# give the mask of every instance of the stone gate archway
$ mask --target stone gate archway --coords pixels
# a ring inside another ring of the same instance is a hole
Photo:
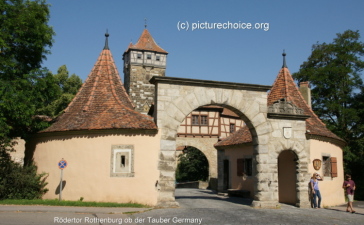
[[[159,181],[160,189],[158,200],[158,206],[167,206],[176,205],[174,194],[175,188],[175,177],[174,177],[176,165],[175,157],[176,143],[176,138],[178,127],[186,116],[195,109],[201,106],[213,104],[225,107],[233,111],[242,118],[249,128],[253,138],[254,150],[256,156],[261,151],[266,151],[271,128],[267,120],[267,92],[271,86],[209,81],[167,77],[152,77],[151,82],[156,86],[154,117],[159,129],[161,133],[161,142],[158,167],[160,171],[160,177]],[[259,200],[262,190],[256,190],[256,199]],[[259,157],[253,164],[259,163]],[[257,173],[259,169],[257,166]]]

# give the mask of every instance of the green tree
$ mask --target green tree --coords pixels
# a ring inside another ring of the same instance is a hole
[[[34,119],[35,112],[41,100],[48,97],[43,95],[52,96],[52,90],[44,93],[44,85],[47,84],[50,77],[45,71],[40,69],[42,60],[46,58],[45,55],[49,53],[49,49],[52,45],[54,32],[52,28],[48,26],[49,13],[49,9],[45,1],[39,0],[32,1],[14,0],[2,0],[0,3],[0,60],[0,117],[0,138],[9,137],[24,137],[33,127],[40,130],[42,126],[36,125]]]
[[[53,100],[54,101],[49,102],[37,111],[40,114],[49,116],[53,118],[58,116],[66,108],[73,98],[77,93],[79,89],[82,85],[82,81],[80,77],[75,74],[70,75],[65,64],[58,68],[57,74],[53,75],[54,80],[53,84],[57,86],[53,89],[57,92],[57,95]]]
[[[292,76],[298,81],[309,81],[311,85],[312,97],[312,105],[313,109],[326,124],[328,128],[348,143],[348,146],[344,148],[344,152],[345,172],[353,175],[357,182],[360,182],[364,180],[364,175],[360,172],[364,167],[362,160],[364,156],[364,128],[363,124],[364,113],[363,109],[364,95],[364,88],[361,74],[364,68],[364,62],[362,57],[364,56],[364,43],[360,41],[360,35],[358,31],[347,30],[341,34],[339,33],[332,43],[315,44],[312,48],[312,52],[307,61],[302,64],[299,71]],[[357,196],[364,200],[364,191],[359,192]]]
[[[46,127],[49,124],[36,116],[38,108],[42,107],[45,102],[52,102],[57,95],[55,87],[54,78],[47,70],[41,68],[41,63],[49,52],[49,49],[52,45],[54,32],[52,28],[48,26],[49,14],[49,9],[44,0],[0,0],[0,7],[0,113],[0,197],[20,197],[26,195],[26,198],[36,198],[40,196],[34,193],[45,193],[44,184],[39,176],[35,172],[36,170],[34,166],[22,167],[11,161],[9,154],[14,144],[12,140],[16,137],[20,137],[27,140],[29,135]]]
[[[209,167],[207,159],[203,153],[199,150],[196,148],[189,146],[187,149],[186,153],[179,155],[178,159],[179,161],[177,166],[176,175],[176,182],[196,181],[200,180],[205,182],[208,178],[209,174]]]

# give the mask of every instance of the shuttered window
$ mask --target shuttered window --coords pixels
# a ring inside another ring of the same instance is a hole
[[[337,159],[336,157],[332,157],[330,158],[331,164],[331,177],[336,177],[338,176],[337,169]]]

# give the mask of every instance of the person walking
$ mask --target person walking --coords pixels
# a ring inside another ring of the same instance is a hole
[[[348,200],[347,207],[346,211],[348,212],[355,213],[354,209],[353,211],[353,206],[352,204],[354,200],[354,192],[356,188],[355,182],[351,179],[351,175],[347,174],[345,177],[346,179],[343,184],[343,188],[346,189],[346,195]],[[350,207],[350,211],[349,209]]]
[[[322,181],[323,179],[319,174],[315,173],[314,173],[310,181],[312,193],[312,199],[313,205],[315,209],[320,208],[321,208],[321,201],[322,199],[321,194],[319,188],[318,181]],[[316,200],[318,197],[318,202],[316,202]]]

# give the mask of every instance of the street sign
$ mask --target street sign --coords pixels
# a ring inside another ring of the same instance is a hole
[[[63,159],[59,161],[58,165],[59,169],[63,170],[64,169],[68,166],[66,165],[68,165],[66,160]]]

